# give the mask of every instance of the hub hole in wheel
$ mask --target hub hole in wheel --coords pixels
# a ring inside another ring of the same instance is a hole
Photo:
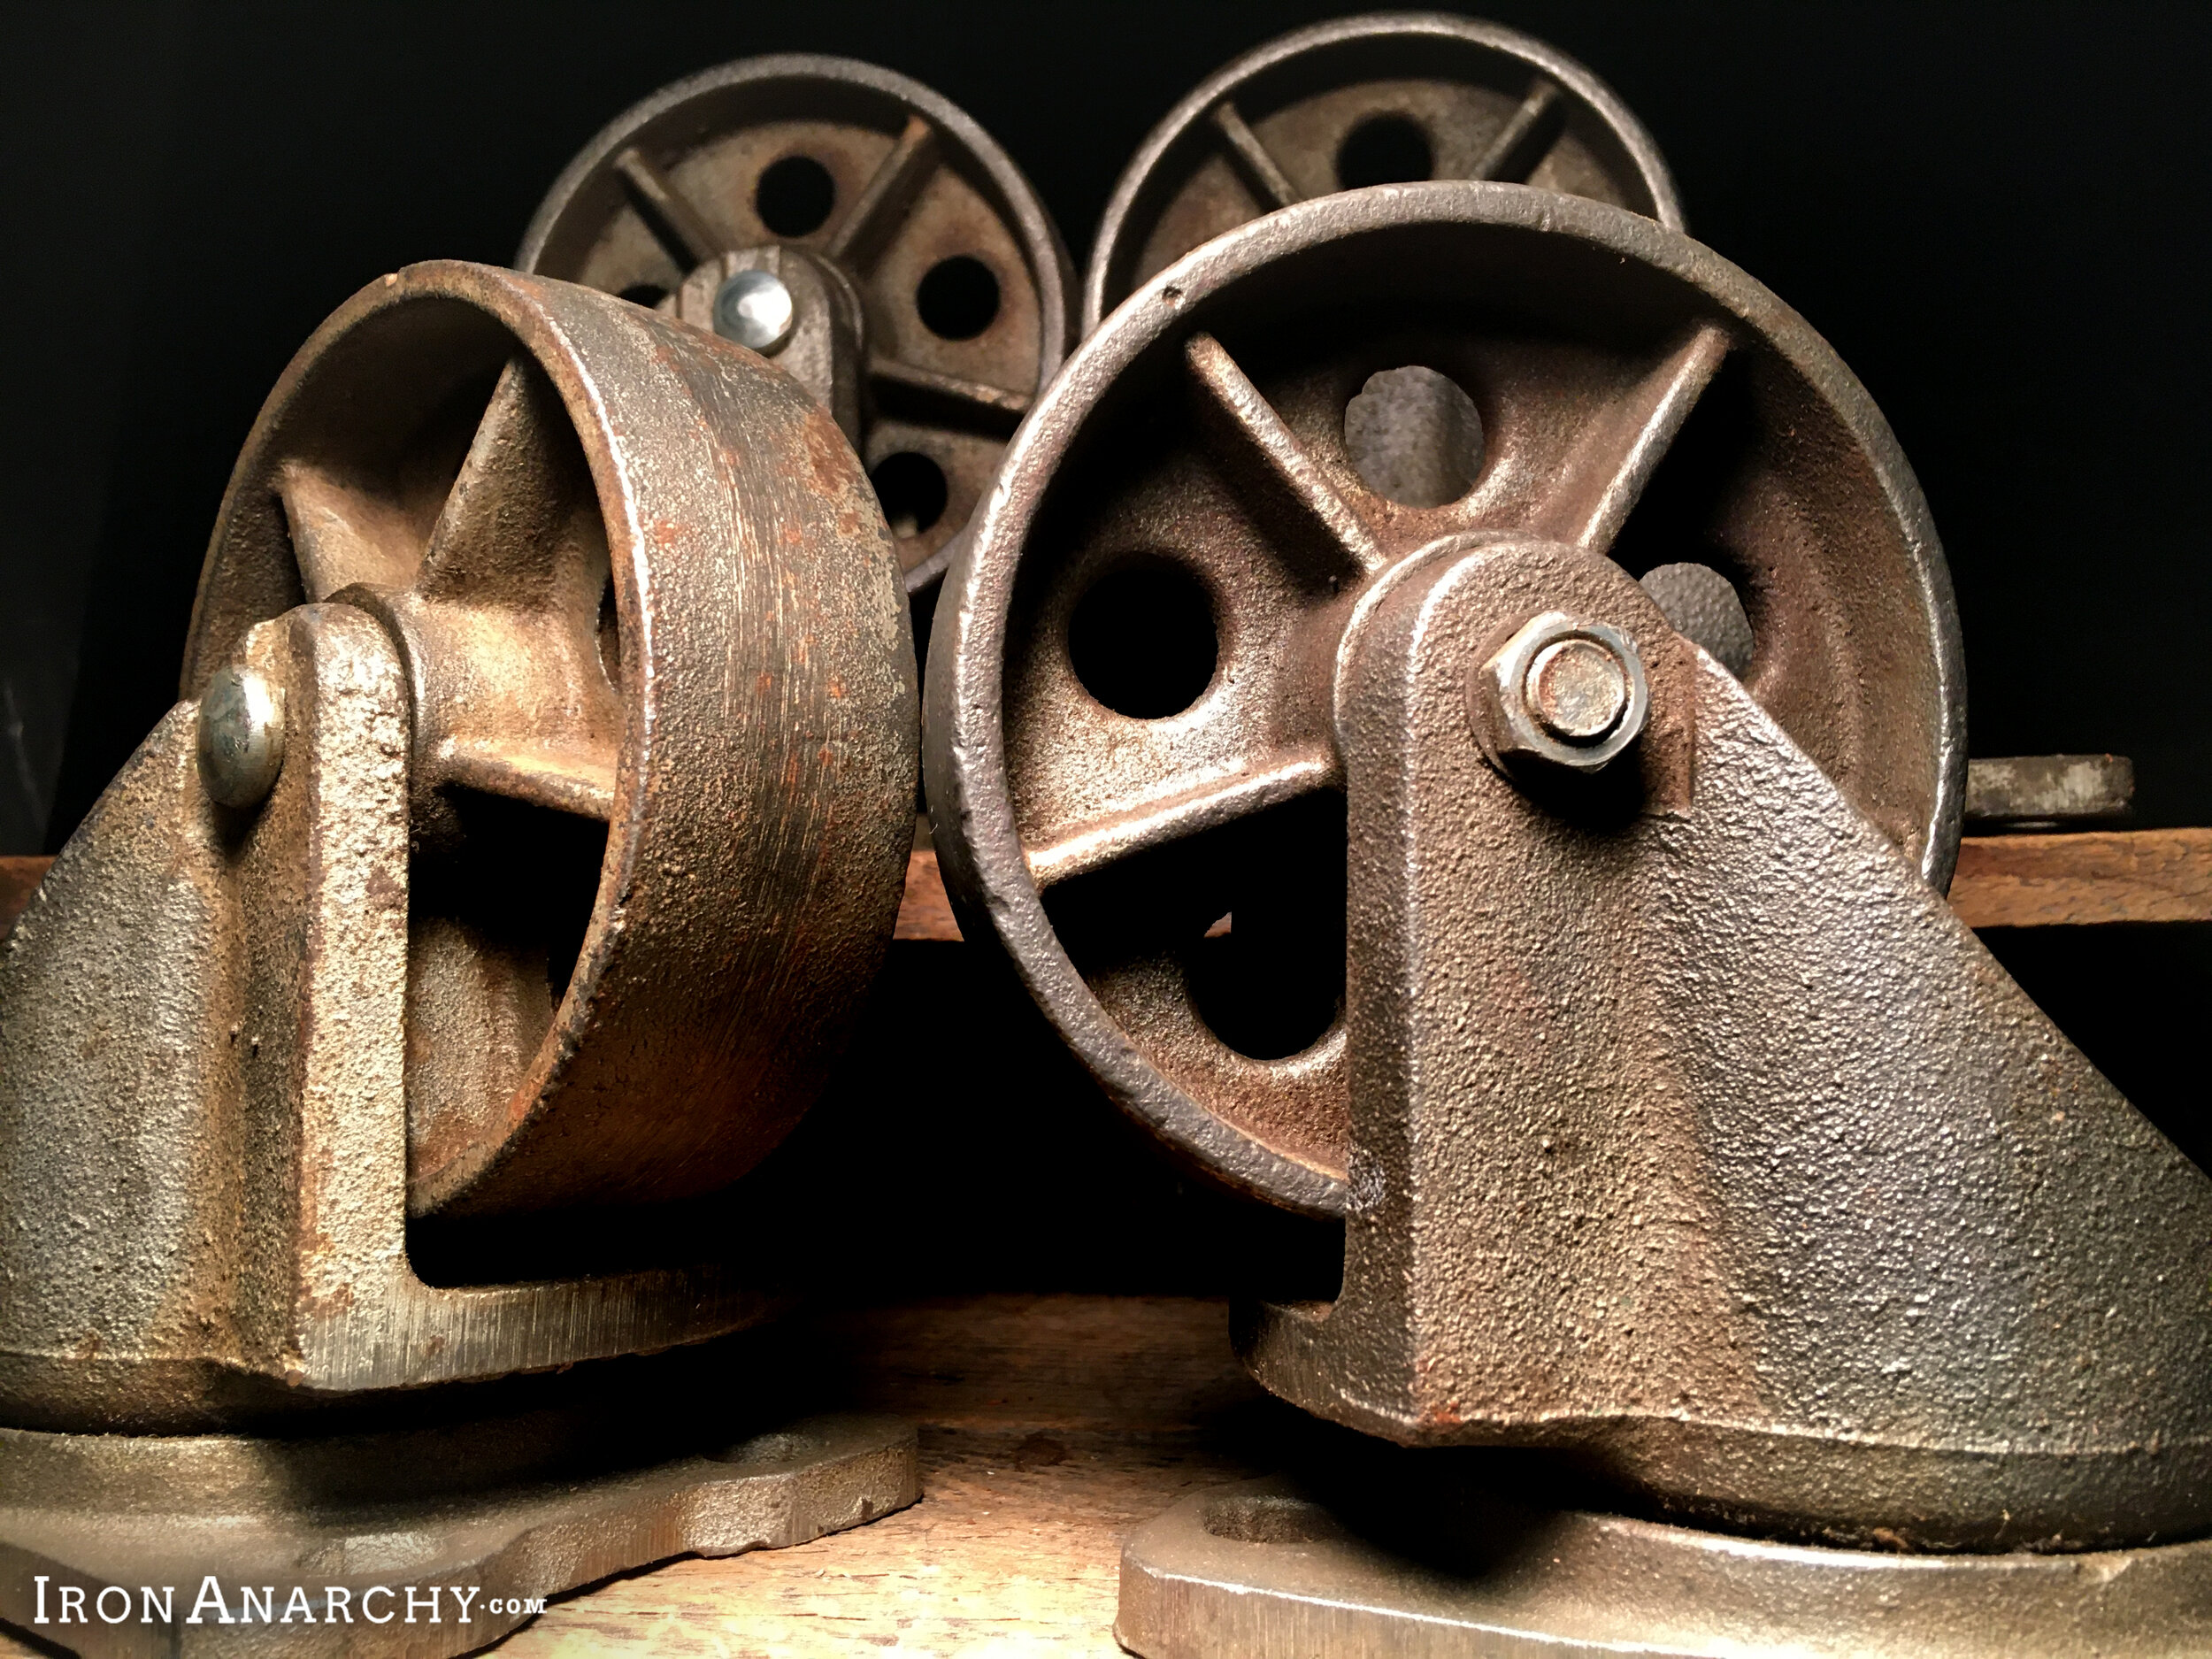
[[[1149,559],[1119,567],[1097,579],[1078,601],[1069,619],[1068,649],[1074,672],[1087,692],[1106,708],[1133,718],[1155,719],[1179,714],[1196,703],[1211,682],[1217,664],[1218,644],[1210,598],[1203,584],[1191,572],[1164,559]]]
[[[940,337],[950,341],[964,341],[979,335],[995,319],[1001,306],[1001,287],[991,269],[978,258],[964,255],[949,257],[933,265],[918,284],[916,296],[917,309],[925,326]]]
[[[1362,480],[1379,495],[1402,505],[1423,508],[1442,506],[1465,496],[1479,478],[1484,457],[1485,435],[1479,412],[1467,392],[1449,377],[1425,366],[1409,365],[1372,373],[1345,408],[1343,430],[1347,453]]]
[[[656,308],[667,297],[668,290],[662,286],[648,282],[634,284],[620,291],[618,297],[649,310]]]
[[[1740,680],[1749,671],[1755,649],[1755,636],[1740,593],[1726,575],[1709,565],[1692,561],[1658,565],[1640,577],[1641,584],[1677,632],[1696,642]]]
[[[1432,178],[1435,161],[1427,134],[1418,124],[1403,115],[1386,113],[1369,117],[1352,128],[1339,148],[1335,165],[1340,188],[1348,190],[1381,184],[1420,181]]]
[[[1213,924],[1191,956],[1187,972],[1194,1004],[1205,1025],[1231,1049],[1250,1059],[1277,1062],[1306,1052],[1325,1038],[1340,1013],[1340,972],[1331,975],[1328,964],[1311,961],[1301,941],[1268,924],[1271,919],[1248,908],[1228,913]]]
[[[900,451],[882,458],[869,474],[889,526],[895,536],[909,538],[927,532],[941,518],[949,500],[949,488],[942,468],[932,457],[915,451]]]
[[[1331,795],[1291,802],[1246,822],[1222,841],[1213,856],[1219,885],[1211,889],[1227,907],[1183,953],[1185,982],[1199,1019],[1229,1048],[1250,1059],[1278,1062],[1305,1052],[1324,1040],[1340,1016],[1345,986],[1346,820],[1341,798]]]
[[[796,154],[777,161],[764,171],[756,187],[755,207],[761,222],[773,234],[781,238],[802,238],[820,228],[828,218],[835,202],[835,183],[826,165],[810,157]]]

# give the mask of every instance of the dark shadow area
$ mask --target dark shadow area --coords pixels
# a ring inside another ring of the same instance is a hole
[[[989,267],[971,256],[958,255],[941,261],[924,275],[916,293],[917,309],[926,326],[941,338],[957,342],[979,335],[996,319],[1001,304],[1000,284]]]
[[[1336,158],[1336,170],[1340,188],[1350,189],[1381,184],[1420,181],[1433,176],[1433,153],[1428,136],[1417,123],[1402,116],[1376,116],[1357,125],[1346,138]]]
[[[2212,1080],[2200,1041],[2208,987],[2212,987],[2212,926],[2169,924],[1990,930],[1980,936],[1990,950],[2098,1069],[2201,1168],[2212,1172]]]
[[[1204,693],[1216,671],[1218,646],[1211,600],[1201,580],[1179,565],[1165,560],[1149,559],[1125,564],[1099,578],[1077,602],[1069,620],[1069,655],[1077,677],[1099,703],[1118,713],[1141,719],[1167,718],[1186,710]]]
[[[410,1256],[445,1282],[494,1282],[717,1259],[740,1260],[760,1282],[842,1299],[877,1300],[991,1290],[1216,1295],[1233,1287],[1278,1298],[1333,1294],[1341,1264],[1341,1230],[1236,1198],[1177,1168],[1109,1102],[991,957],[968,945],[909,941],[894,947],[854,1044],[826,1095],[781,1148],[727,1194],[659,1210],[411,1225]]]
[[[819,161],[805,155],[793,155],[773,163],[763,172],[756,188],[755,207],[764,225],[777,237],[801,238],[821,227],[829,217],[835,202],[835,185],[830,173]]]
[[[446,795],[453,833],[434,842],[419,840],[411,864],[411,908],[416,916],[452,918],[504,953],[543,958],[546,992],[557,1005],[573,974],[598,891],[607,839],[605,823],[503,797],[456,788]]]
[[[871,480],[893,534],[903,537],[918,534],[933,527],[943,514],[949,493],[942,468],[933,458],[915,451],[900,451],[885,457],[871,471]]]

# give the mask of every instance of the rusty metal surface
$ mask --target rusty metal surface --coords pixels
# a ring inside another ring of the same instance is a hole
[[[2212,830],[2181,829],[1963,838],[1948,898],[1954,909],[1971,928],[2212,921]],[[894,941],[955,943],[962,939],[933,849],[911,854]],[[0,860],[0,935],[5,934],[51,861],[42,856]]]
[[[437,264],[373,284],[318,331],[277,387],[240,461],[208,555],[182,685],[188,697],[237,651],[248,628],[299,601],[344,600],[376,614],[401,648],[411,714],[408,1033],[411,1209],[481,1211],[677,1197],[727,1184],[778,1142],[812,1094],[878,965],[900,895],[916,742],[911,655],[884,525],[849,450],[826,414],[741,349],[585,290],[485,268]]]
[[[0,949],[0,1156],[11,1222],[0,1238],[0,1420],[19,1427],[185,1432],[316,1405],[346,1394],[476,1379],[695,1341],[764,1318],[775,1301],[723,1266],[449,1284],[418,1275],[409,1217],[680,1197],[728,1183],[765,1153],[810,1101],[879,965],[900,901],[914,788],[913,663],[889,540],[849,449],[817,403],[749,354],[587,289],[483,267],[440,264],[384,278],[341,310],[295,361],[248,442],[210,549],[180,703],[103,795]],[[234,666],[276,688],[285,726],[282,763],[265,800],[227,809],[208,796],[193,692]],[[620,1246],[637,1225],[603,1211],[567,1225],[583,1260]]]
[[[1340,19],[1289,33],[1240,57],[1200,85],[1151,131],[1119,179],[1095,238],[1083,283],[1083,333],[1087,334],[1137,287],[1210,238],[1281,206],[1359,184],[1453,178],[1522,183],[1623,206],[1679,230],[1684,219],[1672,180],[1653,139],[1617,96],[1584,65],[1539,40],[1493,23],[1443,13],[1403,12]],[[1410,152],[1393,169],[1390,140]]]
[[[2212,921],[2212,829],[2177,829],[1963,838],[1948,898],[1954,909],[1971,928]],[[933,849],[911,854],[894,940],[954,943],[962,939]],[[0,860],[0,936],[4,934],[52,861],[43,856]]]
[[[1961,652],[1947,578],[1924,499],[1878,410],[1826,344],[1769,291],[1688,239],[1623,210],[1505,185],[1434,183],[1369,189],[1305,203],[1232,232],[1164,272],[1085,342],[1026,424],[940,603],[927,693],[926,765],[941,866],[970,938],[995,935],[1045,1011],[1123,1108],[1202,1167],[1274,1202],[1329,1214],[1344,1208],[1349,1081],[1340,1008],[1345,836],[1332,691],[1345,631],[1442,537],[1532,533],[1613,556],[1632,573],[1693,557],[1739,593],[1757,641],[1742,681],[1755,699],[1939,892],[1957,851],[1964,756]],[[1370,485],[1350,455],[1348,407],[1402,365],[1443,379],[1394,442],[1477,444],[1457,458],[1472,488],[1440,505],[1408,504]],[[1151,584],[1141,612],[1158,638],[1183,603],[1202,661],[1145,660],[1125,637],[1081,664],[1089,608],[1112,578]]]
[[[349,1394],[480,1378],[691,1341],[760,1321],[775,1302],[719,1268],[454,1288],[425,1284],[409,1257],[406,1064],[410,941],[405,692],[397,650],[370,616],[346,605],[304,606],[253,633],[252,660],[286,687],[291,753],[273,795],[244,826],[207,801],[197,782],[191,703],[173,710],[72,838],[0,956],[0,1152],[12,1225],[0,1233],[0,1422],[40,1429],[181,1432],[309,1408]]]
[[[1353,1176],[1342,1293],[1333,1304],[1258,1309],[1239,1342],[1259,1380],[1310,1411],[1408,1445],[1537,1445],[1668,1511],[1758,1533],[1921,1549],[2076,1551],[2187,1539],[2212,1520],[2212,1182],[2110,1087],[1740,684],[1674,634],[1647,595],[1616,566],[1563,543],[1516,538],[1438,546],[1363,618],[1345,645],[1337,690],[1353,846],[1348,1012]],[[1465,684],[1490,641],[1529,615],[1559,610],[1632,637],[1651,672],[1652,714],[1637,768],[1538,787],[1506,778],[1469,731]]]
[[[626,111],[588,143],[552,187],[526,232],[517,265],[657,304],[711,328],[711,294],[729,257],[744,265],[796,254],[850,311],[851,345],[838,372],[799,375],[841,414],[899,530],[898,555],[910,588],[924,588],[941,574],[944,550],[982,497],[1006,439],[1074,340],[1075,279],[1056,229],[1021,170],[968,115],[906,76],[847,58],[795,54],[742,59],[673,83]],[[975,332],[933,326],[923,289],[942,265],[978,260],[996,282],[997,307]],[[774,168],[817,166],[828,195],[793,220],[778,210]],[[795,292],[803,318],[829,302]]]
[[[256,1654],[448,1655],[485,1647],[526,1620],[520,1601],[549,1596],[680,1553],[715,1556],[797,1545],[900,1509],[919,1499],[916,1430],[899,1417],[851,1413],[803,1418],[751,1432],[703,1400],[649,1411],[650,1430],[573,1411],[540,1410],[477,1423],[288,1441],[220,1436],[132,1437],[0,1432],[0,1618],[68,1650],[101,1659]],[[132,1612],[111,1624],[92,1615],[102,1591],[124,1590]],[[174,1586],[165,1617],[145,1617],[144,1586]],[[211,1571],[226,1617],[191,1614]],[[399,1614],[407,1587],[417,1592],[412,1618],[378,1618],[377,1586]],[[81,1619],[59,1623],[65,1586],[84,1591]],[[342,1624],[330,1619],[334,1586],[357,1614]]]
[[[1705,1659],[1780,1652],[1811,1659],[2085,1659],[2116,1654],[2175,1659],[2212,1649],[2203,1588],[2212,1580],[2212,1541],[2068,1557],[2024,1555],[1929,1557],[1835,1550],[1736,1539],[1611,1515],[1545,1509],[1508,1495],[1479,1493],[1443,1509],[1416,1505],[1394,1517],[1390,1545],[1363,1539],[1313,1494],[1279,1478],[1196,1494],[1131,1533],[1122,1557],[1117,1639],[1142,1659],[1266,1659],[1283,1654],[1386,1654],[1416,1659],[1656,1654]]]
[[[2134,787],[2132,762],[2113,754],[1991,758],[1969,762],[1965,805],[1965,824],[1984,833],[2050,832],[2070,826],[2099,826],[2124,821],[2131,814]]]

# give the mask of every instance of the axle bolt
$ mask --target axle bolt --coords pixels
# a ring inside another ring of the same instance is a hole
[[[1471,687],[1471,711],[1478,737],[1491,758],[1509,772],[1532,766],[1586,774],[1601,770],[1641,733],[1650,709],[1647,677],[1634,643],[1617,627],[1560,612],[1545,612],[1525,624],[1477,671]]]
[[[1631,686],[1627,667],[1606,646],[1587,638],[1571,638],[1545,646],[1528,665],[1524,682],[1525,697],[1539,726],[1548,734],[1566,743],[1586,745],[1601,741],[1617,726],[1630,705]]]
[[[790,290],[776,273],[758,268],[736,271],[721,284],[713,304],[714,332],[764,355],[773,354],[789,340],[796,320],[795,304]]]
[[[283,704],[280,693],[264,676],[251,669],[226,666],[212,674],[199,701],[196,748],[199,773],[209,795],[220,804],[236,809],[255,807],[269,795],[281,770],[284,745]]]

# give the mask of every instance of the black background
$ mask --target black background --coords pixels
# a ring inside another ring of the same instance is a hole
[[[541,193],[576,148],[629,103],[685,73],[750,52],[808,49],[868,58],[921,79],[970,111],[1030,173],[1080,263],[1114,176],[1149,126],[1198,79],[1268,35],[1342,9],[1326,4],[719,3],[715,4],[50,8],[0,11],[0,853],[54,849],[169,701],[204,542],[234,454],[289,353],[334,304],[379,273],[429,256],[505,262]],[[1498,4],[1483,10],[1582,58],[1640,114],[1675,169],[1693,232],[1777,289],[1828,336],[1881,403],[1924,484],[1947,544],[1965,629],[1974,754],[2115,749],[2137,760],[2140,824],[2212,823],[2207,677],[2212,561],[2203,526],[2212,296],[2204,217],[2212,196],[2212,8],[2136,4]],[[1167,1175],[1091,1104],[1063,1109],[1073,1074],[984,971],[926,946],[896,964],[879,998],[879,1042],[801,1139],[837,1141],[846,1166],[818,1217],[825,1248],[926,1207],[946,1245],[907,1257],[918,1279],[1171,1286],[1212,1281],[1221,1261],[1300,1246]],[[2195,929],[2121,929],[1992,941],[2101,1064],[2189,1142],[2201,1085],[2193,1049],[2212,955]]]

